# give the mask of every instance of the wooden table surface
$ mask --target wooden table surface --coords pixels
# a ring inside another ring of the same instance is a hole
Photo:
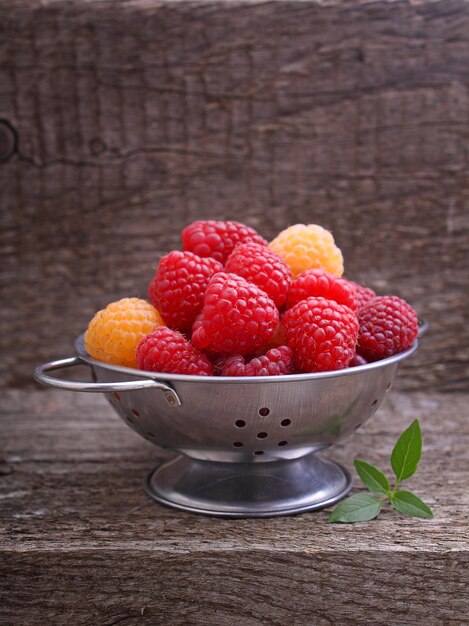
[[[424,436],[424,453],[418,472],[408,485],[431,505],[436,516],[430,521],[407,518],[387,510],[378,520],[356,525],[327,525],[327,511],[282,518],[239,520],[215,519],[174,510],[155,503],[144,493],[142,482],[146,473],[169,456],[125,427],[101,396],[63,392],[12,390],[4,393],[1,410],[3,456],[0,473],[2,623],[9,624],[235,624],[315,624],[458,625],[467,623],[467,586],[469,501],[467,494],[467,452],[469,445],[466,395],[392,392],[378,412],[354,436],[332,449],[329,455],[350,468],[356,455],[389,470],[388,457],[397,436],[416,416],[421,420]]]

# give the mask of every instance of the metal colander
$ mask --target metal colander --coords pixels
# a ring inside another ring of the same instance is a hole
[[[179,453],[177,457],[152,471],[145,481],[145,488],[149,495],[164,504],[198,513],[228,517],[261,517],[290,514],[326,507],[341,499],[352,488],[349,473],[336,463],[315,454],[352,433],[369,419],[378,408],[392,385],[399,363],[415,352],[418,342],[405,352],[374,363],[333,372],[265,377],[203,377],[145,372],[99,362],[87,356],[82,335],[75,343],[77,356],[44,364],[35,370],[35,379],[42,383],[73,391],[102,392],[125,423],[142,437],[161,447]],[[93,382],[74,382],[49,376],[47,372],[86,363],[92,370]]]

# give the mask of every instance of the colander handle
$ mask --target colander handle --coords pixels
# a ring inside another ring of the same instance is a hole
[[[157,388],[162,390],[169,405],[174,407],[182,405],[181,399],[171,385],[162,381],[146,378],[126,381],[105,383],[99,382],[86,382],[70,381],[58,378],[48,375],[48,373],[58,369],[73,367],[79,365],[89,365],[78,356],[68,358],[60,359],[43,364],[37,367],[34,372],[34,376],[35,380],[43,384],[66,390],[82,392],[102,392],[106,393],[144,389],[155,389]]]

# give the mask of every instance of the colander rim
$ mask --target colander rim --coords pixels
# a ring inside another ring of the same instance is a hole
[[[75,341],[74,345],[77,353],[83,361],[93,366],[99,367],[134,377],[177,382],[185,382],[203,384],[227,384],[280,383],[306,381],[339,378],[343,376],[357,375],[398,363],[409,357],[417,350],[419,343],[417,338],[411,347],[404,351],[387,358],[367,364],[344,369],[327,372],[306,373],[272,376],[252,376],[242,377],[206,376],[172,374],[146,371],[112,364],[97,360],[89,356],[85,349],[83,333]]]

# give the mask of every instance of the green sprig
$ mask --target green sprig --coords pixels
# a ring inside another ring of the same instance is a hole
[[[353,495],[340,503],[332,512],[328,520],[331,523],[352,523],[374,519],[380,514],[383,504],[390,503],[392,508],[405,515],[428,519],[433,517],[432,509],[417,496],[409,491],[398,489],[400,483],[413,475],[418,467],[422,451],[422,435],[419,422],[416,418],[400,436],[393,449],[391,456],[391,465],[397,480],[392,488],[390,482],[384,473],[373,465],[357,458],[354,462],[356,471],[363,483],[372,494],[383,495],[382,499],[366,493],[360,493]]]

